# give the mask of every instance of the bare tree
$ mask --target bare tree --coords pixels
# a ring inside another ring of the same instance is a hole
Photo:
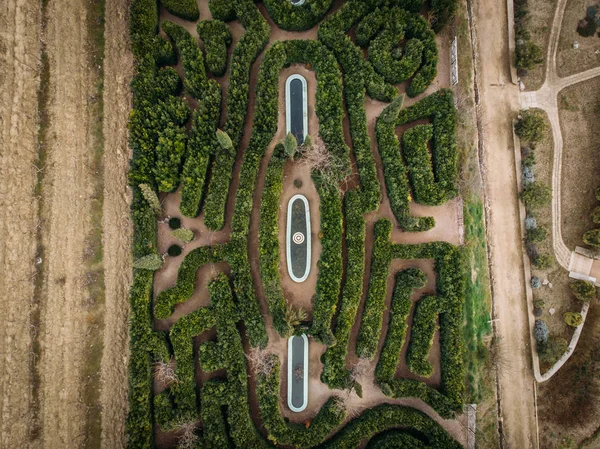
[[[177,384],[179,380],[175,370],[175,362],[172,357],[168,362],[161,360],[154,364],[154,376],[156,380],[167,386],[173,384]]]
[[[196,422],[186,422],[178,426],[182,432],[177,445],[178,449],[195,449],[199,442],[199,437],[196,433]]]
[[[329,152],[321,138],[317,135],[313,140],[310,146],[303,146],[302,149],[303,162],[310,170],[319,174],[324,184],[329,184],[334,185],[341,181],[344,176],[346,168],[343,163]]]
[[[250,362],[252,370],[255,376],[260,375],[266,376],[270,375],[274,368],[278,362],[278,358],[273,352],[258,348],[252,348],[246,355],[246,357]]]

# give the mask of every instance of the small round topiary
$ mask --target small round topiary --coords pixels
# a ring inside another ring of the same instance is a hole
[[[170,256],[174,257],[179,256],[182,252],[182,247],[178,245],[174,244],[175,245],[172,245],[168,248],[167,253]]]
[[[530,216],[525,219],[525,226],[526,230],[536,229],[537,227],[537,223],[535,218]]]
[[[539,289],[541,286],[541,282],[539,278],[534,276],[533,278],[532,276],[530,283],[532,288],[535,289]]]
[[[533,312],[534,316],[534,317],[538,318],[542,316],[543,314],[543,309],[539,308],[534,308]]]
[[[169,227],[173,230],[179,229],[181,226],[181,219],[177,217],[173,217],[169,219],[168,223]]]
[[[302,184],[303,186],[302,180],[298,179],[295,179],[293,183],[296,188],[298,189],[302,187]]]

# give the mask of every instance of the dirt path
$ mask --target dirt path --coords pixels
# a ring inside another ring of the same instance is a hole
[[[49,448],[80,447],[87,443],[87,413],[83,373],[90,363],[88,356],[95,351],[89,341],[96,326],[92,310],[95,305],[89,289],[90,278],[87,266],[95,255],[90,252],[90,239],[95,172],[93,154],[96,143],[92,129],[97,119],[91,115],[94,102],[96,76],[90,67],[90,56],[87,50],[88,30],[86,2],[80,1],[54,0],[48,4],[46,42],[50,68],[49,101],[48,156],[43,190],[43,244],[45,249],[44,272],[44,287],[41,300],[41,335],[40,384],[42,445]]]
[[[130,196],[126,177],[129,165],[128,134],[126,124],[128,120],[131,98],[129,86],[133,71],[131,54],[129,48],[129,3],[118,0],[105,0],[104,114],[103,132],[104,136],[104,176],[103,231],[105,298],[105,310],[104,347],[101,370],[102,437],[102,447],[116,449],[125,447],[125,422],[127,410],[128,362],[128,335],[129,287],[131,280],[130,251],[132,227],[129,215]]]
[[[38,156],[37,139],[37,126],[38,104],[36,93],[39,85],[39,62],[41,22],[41,14],[39,2],[31,0],[7,0],[0,3],[0,98],[0,191],[0,274],[0,314],[2,321],[0,328],[0,447],[38,447],[29,443],[34,436],[35,407],[30,366],[33,359],[31,317],[33,307],[36,242],[36,226],[38,219],[38,204],[35,191],[37,174],[33,166]]]
[[[489,0],[483,0],[473,6],[478,36],[486,36],[479,41],[479,91],[482,107],[479,113],[483,124],[483,164],[490,168],[485,174],[486,192],[490,207],[488,211],[488,243],[491,254],[492,285],[494,294],[495,326],[499,339],[497,360],[499,364],[499,391],[502,409],[502,439],[506,448],[524,449],[537,447],[530,345],[529,340],[529,328],[525,295],[521,241],[519,229],[519,215],[511,120],[519,106],[519,90],[511,82],[507,33],[507,18],[506,3]]]

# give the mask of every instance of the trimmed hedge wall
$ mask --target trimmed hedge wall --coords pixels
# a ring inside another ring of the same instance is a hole
[[[437,319],[439,311],[439,304],[436,296],[425,296],[416,304],[415,313],[411,330],[411,337],[407,353],[407,365],[412,372],[420,376],[429,377],[433,374],[433,368],[428,359],[428,355],[434,340],[435,333],[438,327],[437,323]]]
[[[198,269],[209,263],[217,263],[223,260],[222,251],[222,247],[200,247],[193,250],[186,255],[178,271],[178,275],[176,285],[163,291],[156,296],[154,308],[154,316],[158,319],[167,319],[173,312],[174,306],[185,301],[191,297],[195,288],[196,278]]]
[[[356,346],[356,354],[362,358],[373,359],[376,353],[378,344],[381,334],[387,287],[387,279],[391,261],[390,240],[392,226],[390,221],[385,218],[375,223],[374,227],[373,248],[369,285]]]
[[[308,0],[302,5],[293,5],[290,0],[262,0],[271,19],[282,29],[290,31],[302,31],[307,30],[315,26],[319,21],[323,19],[330,9],[334,0]]]
[[[189,21],[194,21],[198,20],[199,16],[199,12],[196,0],[160,0],[161,3],[165,8],[168,12],[176,16]]]
[[[238,149],[241,139],[248,109],[250,72],[253,63],[264,48],[269,38],[270,28],[267,22],[251,0],[232,0],[233,7],[245,30],[234,49],[231,58],[228,89],[226,98],[227,104],[227,116],[223,130],[228,134],[232,141],[234,149]],[[225,221],[225,209],[236,155],[235,151],[227,152],[221,150],[216,156],[212,169],[212,173],[204,206],[204,220],[207,228],[214,231],[222,229]]]
[[[340,310],[338,315],[334,332],[335,345],[328,347],[322,358],[323,364],[323,372],[320,379],[331,388],[343,389],[348,387],[349,373],[346,367],[346,358],[350,336],[356,317],[359,305],[362,298],[365,260],[365,222],[361,205],[360,191],[352,190],[347,192],[344,198],[345,233],[347,257],[346,270],[346,278],[342,293]]]
[[[410,212],[410,202],[412,198],[407,176],[407,171],[399,152],[399,141],[395,132],[395,123],[402,104],[402,97],[400,97],[385,108],[377,120],[376,127],[376,135],[379,153],[381,158],[386,187],[391,209],[399,225],[404,231],[411,232],[427,231],[435,226],[435,221],[433,217],[411,217]]]
[[[427,278],[421,270],[417,269],[407,269],[396,274],[394,290],[390,309],[389,324],[384,343],[375,372],[376,381],[379,383],[385,383],[389,382],[394,378],[397,366],[400,361],[400,353],[405,343],[406,333],[408,326],[407,319],[410,313],[412,307],[411,296],[414,290],[423,288],[427,282]]]
[[[340,194],[335,186],[321,186],[317,184],[320,200],[320,213],[321,219],[320,230],[322,250],[318,264],[318,277],[316,285],[316,294],[313,305],[313,320],[310,330],[310,334],[319,341],[328,346],[335,343],[331,327],[331,323],[339,299],[343,269],[342,252],[342,241],[343,225],[342,202]]]
[[[230,28],[224,22],[217,20],[203,20],[198,23],[197,28],[198,35],[203,43],[206,54],[206,63],[211,73],[218,77],[224,75],[227,67],[227,49],[232,41],[232,36]]]
[[[183,127],[179,127],[169,122],[169,125],[159,133],[156,149],[156,159],[153,171],[159,192],[170,192],[174,190],[179,183],[179,172],[181,164],[186,148],[187,136]]]
[[[292,331],[285,319],[286,301],[283,294],[279,272],[280,252],[280,246],[278,237],[279,231],[279,222],[278,215],[280,208],[280,197],[283,190],[283,170],[285,162],[282,145],[278,144],[268,164],[261,201],[260,212],[259,239],[260,274],[265,296],[269,305],[269,313],[273,320],[273,326],[281,336],[287,337]]]
[[[407,90],[407,96],[413,97],[425,91],[437,75],[438,53],[434,34],[426,20],[419,14],[413,13],[397,8],[378,8],[363,19],[356,29],[356,42],[363,47],[368,47],[368,58],[377,72],[383,76],[386,81],[392,84],[398,84],[412,78]],[[404,50],[400,59],[396,58],[394,54],[395,47],[406,39]]]
[[[388,449],[392,448],[413,449],[431,449],[431,447],[415,437],[407,433],[400,431],[392,431],[378,435],[373,438],[366,447],[368,449]]]

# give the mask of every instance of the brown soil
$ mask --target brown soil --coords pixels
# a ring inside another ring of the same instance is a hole
[[[491,273],[495,315],[495,330],[502,344],[498,346],[497,362],[506,361],[498,366],[498,381],[502,412],[502,437],[506,448],[536,448],[536,430],[528,314],[525,298],[525,293],[516,180],[511,121],[519,107],[519,88],[511,83],[510,68],[507,37],[506,2],[484,1],[474,5],[478,41],[479,93],[482,105],[480,113],[482,126],[480,137],[484,139],[481,153],[487,201],[490,205],[487,214],[487,235],[491,258]]]
[[[590,220],[590,214],[596,206],[600,205],[594,194],[596,188],[600,187],[598,176],[600,172],[600,161],[598,154],[600,147],[597,138],[597,124],[600,119],[600,79],[596,78],[567,88],[560,93],[558,99],[561,128],[564,141],[562,171],[561,206],[562,228],[563,238],[567,247],[584,246],[582,236],[585,231],[599,227]]]
[[[596,3],[585,0],[568,0],[563,19],[557,54],[557,65],[558,75],[563,77],[577,73],[600,65],[600,39],[597,34],[591,37],[582,37],[576,32],[578,22],[585,17],[587,7]],[[573,44],[576,40],[579,45],[578,49],[573,49]]]
[[[36,437],[36,401],[33,387],[36,381],[32,369],[36,357],[31,342],[39,332],[34,319],[35,308],[34,294],[35,284],[40,281],[36,276],[36,235],[39,222],[37,194],[35,190],[38,174],[34,166],[38,157],[37,135],[38,129],[38,103],[36,94],[39,84],[39,65],[41,22],[40,2],[27,0],[9,0],[0,4],[0,21],[3,25],[3,36],[0,42],[0,139],[0,204],[0,233],[2,240],[0,247],[0,314],[3,318],[0,334],[0,429],[0,447],[39,447],[39,441],[29,444]]]

